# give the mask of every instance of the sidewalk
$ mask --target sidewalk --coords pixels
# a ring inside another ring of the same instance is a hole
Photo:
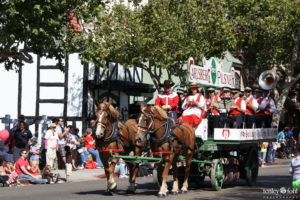
[[[83,170],[72,171],[72,173],[70,176],[70,182],[79,182],[86,181],[99,180],[101,175],[101,177],[105,176],[104,173],[105,175],[104,169],[81,169]],[[57,170],[53,172],[55,173],[59,173],[61,177],[62,178],[64,179],[66,177],[65,172],[65,170]]]
[[[276,158],[276,162],[274,163],[265,163],[265,166],[273,166],[286,165],[290,165],[290,163],[292,159],[293,158],[287,159],[280,159]]]

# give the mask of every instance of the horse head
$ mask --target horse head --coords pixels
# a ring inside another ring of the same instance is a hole
[[[95,114],[97,116],[96,129],[96,138],[100,139],[104,137],[105,136],[105,132],[109,130],[111,126],[112,123],[119,117],[119,113],[111,104],[111,102],[105,102],[101,103],[95,102],[96,106],[97,106],[97,110]]]
[[[140,109],[141,109],[141,113],[139,118],[138,121],[138,129],[136,135],[136,140],[143,143],[145,140],[147,134],[152,127],[151,127],[153,123],[153,117],[152,106],[144,106],[144,104],[141,104]]]

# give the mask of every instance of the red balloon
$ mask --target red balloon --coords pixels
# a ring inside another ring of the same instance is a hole
[[[0,140],[5,141],[9,138],[9,132],[8,131],[4,129],[5,130],[0,131]]]

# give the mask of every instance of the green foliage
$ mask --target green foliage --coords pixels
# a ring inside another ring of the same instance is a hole
[[[86,19],[88,15],[90,15],[91,6],[100,6],[102,1],[96,0],[38,0],[0,0],[0,54],[0,63],[4,63],[6,69],[18,69],[25,62],[32,62],[32,56],[28,53],[30,52],[49,57],[55,57],[61,66],[66,53],[74,51],[73,45],[68,41],[75,36],[76,32],[70,27],[71,14],[81,13],[82,10],[89,14],[85,14]]]
[[[97,21],[101,22],[100,26],[96,26],[92,32],[88,33],[87,40],[84,41],[84,47],[81,54],[85,61],[93,62],[98,67],[107,60],[118,62],[126,66],[139,66],[146,70],[154,79],[156,86],[160,81],[160,76],[158,72],[162,68],[166,68],[169,74],[180,76],[184,81],[185,75],[185,70],[183,67],[190,55],[200,62],[202,56],[222,56],[222,53],[229,48],[234,48],[236,44],[235,38],[232,32],[233,26],[231,22],[226,19],[226,4],[222,1],[218,2],[210,0],[201,1],[189,0],[161,0],[159,1],[150,1],[144,6],[135,1],[136,8],[130,9],[124,5],[117,4],[113,6],[111,11],[103,11],[102,14],[97,16]]]
[[[296,48],[299,42],[300,18],[300,2],[292,0],[266,0],[262,1],[252,0],[227,0],[228,12],[228,19],[235,23],[235,29],[234,29],[238,43],[235,50],[240,50],[244,53],[246,65],[253,65],[258,64],[264,70],[274,64],[291,64],[291,60],[295,59],[299,61],[299,56],[293,59],[294,53],[299,54],[299,49]],[[293,67],[299,67],[298,63]]]

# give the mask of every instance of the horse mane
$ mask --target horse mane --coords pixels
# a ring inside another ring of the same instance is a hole
[[[159,106],[154,106],[154,107],[163,119],[170,119],[170,118],[164,110]]]
[[[113,118],[117,119],[119,117],[119,113],[111,104],[108,108],[110,111]]]

